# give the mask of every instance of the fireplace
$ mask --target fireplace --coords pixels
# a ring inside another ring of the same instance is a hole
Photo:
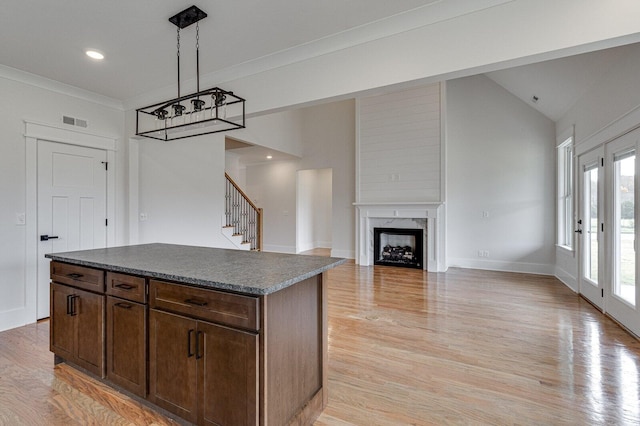
[[[374,265],[383,265],[423,269],[423,229],[393,228],[374,228]]]

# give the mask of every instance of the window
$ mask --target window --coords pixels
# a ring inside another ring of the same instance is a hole
[[[557,244],[571,250],[573,247],[573,138],[571,137],[558,146],[557,158],[558,160],[558,186],[557,190],[558,196],[557,204],[558,208],[557,227],[558,232],[557,239]]]

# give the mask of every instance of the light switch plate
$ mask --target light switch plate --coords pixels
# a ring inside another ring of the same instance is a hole
[[[16,213],[16,225],[25,225],[26,223],[26,214],[24,213]]]

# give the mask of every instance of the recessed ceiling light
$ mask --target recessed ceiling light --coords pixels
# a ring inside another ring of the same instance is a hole
[[[266,158],[268,159],[272,159],[273,158],[272,155],[267,155]]]
[[[93,50],[87,50],[86,53],[86,55],[93,59],[100,60],[104,59],[104,55],[101,53],[97,51]]]

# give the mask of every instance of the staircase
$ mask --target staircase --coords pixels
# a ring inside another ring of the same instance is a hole
[[[257,207],[239,187],[227,173],[225,173],[226,180],[225,203],[225,211],[224,224],[222,232],[238,249],[245,250],[262,250],[262,209]]]

